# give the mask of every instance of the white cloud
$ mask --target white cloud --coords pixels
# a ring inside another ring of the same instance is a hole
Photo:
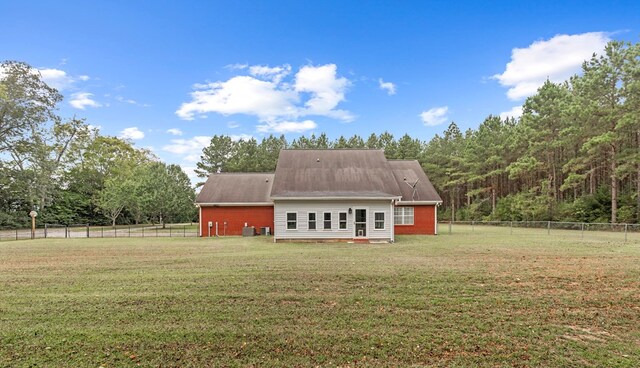
[[[163,146],[161,150],[175,154],[184,155],[188,156],[196,154],[199,156],[201,153],[203,148],[207,147],[210,144],[211,138],[210,136],[195,136],[189,139],[175,139],[171,140],[171,144]]]
[[[501,119],[512,118],[518,118],[522,115],[523,111],[523,107],[521,106],[514,106],[511,110],[500,113],[500,117]]]
[[[334,110],[337,105],[344,100],[344,95],[350,83],[345,77],[337,78],[336,73],[337,68],[335,64],[329,64],[317,67],[311,66],[306,66],[300,69],[296,75],[295,80],[295,92],[306,92],[311,94],[311,98],[305,102],[305,108],[300,114],[301,116],[310,115],[315,115],[326,116],[346,121],[352,121],[353,117],[349,112],[341,110]]]
[[[288,121],[274,122],[267,122],[256,127],[259,132],[270,133],[300,133],[311,130],[315,129],[317,125],[314,121],[310,120],[306,120],[301,122]]]
[[[70,76],[63,70],[46,68],[44,69],[38,69],[41,75],[43,81],[48,85],[60,91],[70,88],[74,81],[74,79]]]
[[[87,75],[81,75],[77,78],[80,80],[83,81],[87,81],[91,78]]]
[[[250,74],[259,77],[265,78],[271,80],[275,83],[278,83],[291,72],[291,65],[286,64],[278,67],[260,66],[258,65],[249,67]]]
[[[448,119],[447,115],[448,111],[447,105],[442,107],[435,107],[421,113],[420,116],[426,126],[435,126],[444,123]]]
[[[130,128],[126,128],[120,132],[120,138],[125,139],[139,140],[144,138],[145,136],[144,132],[143,132],[136,127],[128,127]]]
[[[95,108],[103,106],[101,104],[92,99],[93,94],[88,92],[78,92],[71,95],[70,105],[75,108],[83,110],[87,107],[93,107]]]
[[[175,113],[182,119],[191,120],[211,112],[224,115],[243,114],[257,117],[261,125],[258,126],[261,131],[276,131],[272,129],[295,131],[306,130],[314,122],[307,120],[301,123],[294,122],[301,117],[312,115],[328,117],[348,122],[354,119],[352,113],[336,108],[345,98],[345,94],[350,84],[348,79],[337,76],[337,68],[334,63],[320,66],[303,66],[291,77],[291,67],[287,65],[273,67],[257,65],[249,67],[245,65],[228,67],[237,70],[247,70],[250,75],[237,75],[225,81],[194,85],[194,90],[191,94],[191,101],[183,103]]]
[[[187,120],[193,120],[196,114],[204,114],[210,112],[216,112],[224,115],[239,114],[244,114],[257,116],[261,119],[270,119],[284,115],[291,115],[297,113],[294,104],[298,98],[294,92],[279,89],[276,83],[257,79],[249,76],[236,76],[225,82],[219,82],[209,83],[195,91],[191,93],[192,101],[182,104],[176,114],[181,118]]]
[[[229,121],[227,124],[228,127],[232,129],[237,128],[241,125],[240,124],[234,121]]]
[[[382,78],[381,78],[378,80],[379,84],[379,88],[387,92],[388,95],[392,95],[396,94],[396,86],[394,83],[390,82],[384,82]]]
[[[492,78],[497,79],[501,85],[509,88],[507,95],[510,100],[518,100],[533,95],[546,79],[556,83],[564,81],[574,74],[580,71],[582,63],[596,53],[601,53],[609,40],[608,34],[601,32],[591,32],[574,35],[557,35],[548,40],[537,41],[525,48],[516,48],[512,50],[511,60],[502,74],[496,74]]]
[[[183,134],[183,133],[180,129],[176,128],[172,128],[165,131],[168,133],[175,136],[182,136]]]

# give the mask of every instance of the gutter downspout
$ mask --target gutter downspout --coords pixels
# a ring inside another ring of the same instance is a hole
[[[390,219],[391,225],[390,223],[391,229],[391,242],[394,243],[395,241],[395,229],[394,204],[395,204],[393,199],[390,203]]]
[[[436,204],[434,207],[434,227],[435,231],[434,235],[438,235],[438,225],[437,214],[437,210],[440,204]]]

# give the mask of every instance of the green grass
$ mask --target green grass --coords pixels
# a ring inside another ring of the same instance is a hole
[[[0,367],[47,366],[125,367],[130,366],[480,366],[640,366],[640,242],[587,238],[522,229],[512,235],[506,229],[477,228],[473,231],[462,231],[431,237],[398,237],[396,244],[355,245],[351,244],[274,244],[266,238],[54,239],[0,243]]]

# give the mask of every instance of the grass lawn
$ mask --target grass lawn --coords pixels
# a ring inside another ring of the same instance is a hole
[[[512,235],[502,230],[476,230],[429,237],[398,237],[396,244],[274,244],[266,238],[230,238],[216,239],[181,238],[53,239],[0,243],[0,367],[49,366],[125,367],[130,366],[487,366],[640,366],[640,241],[557,236],[520,229]]]

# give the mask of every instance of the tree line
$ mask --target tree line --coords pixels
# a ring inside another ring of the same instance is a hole
[[[23,62],[5,61],[0,64],[0,227],[15,227],[26,226],[30,220],[27,214],[32,210],[38,211],[38,223],[110,225],[152,221],[157,223],[191,221],[197,217],[193,204],[194,194],[189,179],[179,166],[162,163],[148,150],[134,148],[131,142],[115,137],[101,135],[81,118],[65,118],[58,115],[57,108],[63,97],[59,92],[45,83],[37,70]]]
[[[439,212],[441,219],[468,220],[541,220],[595,222],[638,222],[640,218],[640,45],[613,41],[606,46],[603,55],[596,55],[584,62],[581,73],[562,83],[545,82],[534,95],[526,99],[520,119],[489,116],[477,128],[462,132],[453,121],[443,133],[425,142],[406,134],[397,140],[388,132],[363,138],[358,135],[331,140],[324,134],[287,141],[284,136],[234,141],[228,136],[214,136],[197,165],[199,176],[203,178],[213,172],[258,171],[270,172],[275,169],[279,150],[283,148],[359,148],[384,149],[386,157],[392,159],[417,159],[444,200],[443,207]]]

